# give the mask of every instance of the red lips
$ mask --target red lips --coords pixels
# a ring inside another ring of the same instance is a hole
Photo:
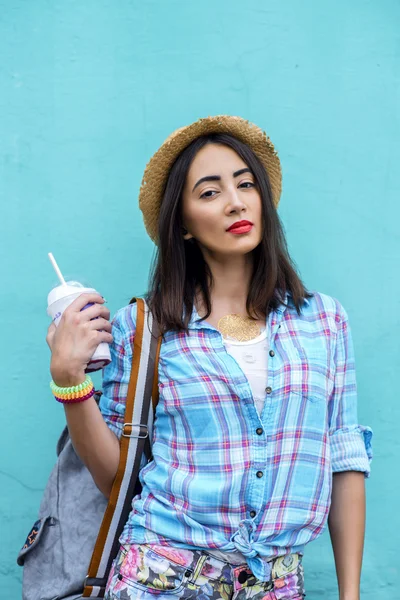
[[[231,225],[226,231],[230,231],[238,228],[250,225],[253,225],[253,223],[247,220],[240,220],[242,221],[238,221]]]

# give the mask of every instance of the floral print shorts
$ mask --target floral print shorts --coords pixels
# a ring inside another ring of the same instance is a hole
[[[121,546],[118,554],[112,565],[105,593],[105,600],[152,600],[156,598],[163,600],[175,598],[209,600],[299,600],[305,599],[302,555],[298,553],[287,554],[271,560],[271,579],[264,582],[257,579],[246,564],[234,565],[219,559],[202,550],[190,550],[152,544],[134,544],[129,546]]]

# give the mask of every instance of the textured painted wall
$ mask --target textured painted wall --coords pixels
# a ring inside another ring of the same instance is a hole
[[[399,575],[397,547],[400,527],[398,496],[399,408],[397,386],[399,359],[399,232],[399,195],[400,5],[398,0],[337,2],[258,0],[237,1],[87,0],[0,0],[0,261],[2,424],[0,466],[1,522],[0,567],[0,598],[20,598],[21,572],[15,558],[37,513],[41,494],[55,459],[55,444],[64,422],[63,409],[52,400],[49,388],[49,353],[45,340],[48,322],[45,310],[48,290],[57,283],[46,254],[52,250],[66,276],[97,287],[107,299],[112,313],[145,290],[153,246],[146,235],[137,204],[137,193],[146,161],[171,131],[202,116],[224,113],[242,115],[266,129],[279,150],[283,166],[283,195],[280,209],[292,254],[308,287],[336,296],[348,311],[354,335],[359,387],[359,422],[374,428],[374,456],[371,479],[367,481],[367,527],[362,582],[363,600],[397,598],[394,587]],[[337,599],[335,572],[328,531],[309,547],[305,560],[307,600]]]

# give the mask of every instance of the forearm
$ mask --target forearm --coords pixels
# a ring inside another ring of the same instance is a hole
[[[65,412],[68,428],[72,443],[76,452],[90,472],[96,485],[103,494],[108,498],[118,469],[120,453],[119,441],[116,436],[108,427],[94,398],[94,396],[82,402],[64,405]],[[77,385],[83,382],[86,376],[84,372],[79,369],[69,372],[52,357],[50,370],[54,382],[61,387],[65,387]]]
[[[339,589],[340,600],[359,600],[360,581],[365,530],[366,503],[365,498],[365,478],[363,472],[347,471],[333,474],[332,495],[331,507],[328,519],[328,524],[334,556]]]
[[[120,453],[118,440],[114,433],[109,429],[93,397],[83,402],[64,406],[70,436],[75,450],[90,472],[96,485],[103,494],[108,498],[114,481],[118,466]]]

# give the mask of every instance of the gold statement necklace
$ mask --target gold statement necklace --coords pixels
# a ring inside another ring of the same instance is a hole
[[[248,317],[243,317],[238,314],[228,314],[218,320],[217,328],[222,334],[224,338],[233,338],[238,341],[249,341],[259,336],[261,332],[260,326],[254,321]]]

